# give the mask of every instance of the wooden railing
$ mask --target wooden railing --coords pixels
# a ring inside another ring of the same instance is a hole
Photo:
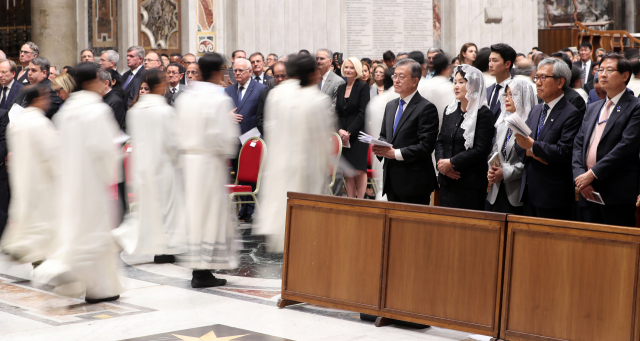
[[[625,48],[636,48],[640,47],[640,39],[633,37],[627,30],[610,30],[608,31],[594,30],[586,26],[580,22],[575,22],[577,29],[577,47],[586,39],[594,46],[594,38],[599,39],[599,46],[603,48],[607,51],[623,52]]]

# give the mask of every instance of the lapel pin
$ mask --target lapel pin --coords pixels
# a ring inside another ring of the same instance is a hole
[[[620,112],[620,106],[617,107],[617,112]]]
[[[555,119],[551,119],[551,122],[555,121],[553,120]]]

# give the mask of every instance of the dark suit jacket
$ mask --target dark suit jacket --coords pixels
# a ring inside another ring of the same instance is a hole
[[[268,84],[269,80],[274,79],[274,78],[263,73],[263,79],[261,83],[266,86],[268,86]],[[251,75],[252,79],[256,76],[253,74]],[[275,86],[275,83],[274,84]]]
[[[586,112],[586,104],[583,97],[576,91],[573,89],[569,87],[565,86],[564,93],[565,97],[569,103],[570,103],[575,107],[576,107],[583,117]]]
[[[55,115],[64,101],[53,91],[51,89],[51,82],[49,79],[45,79],[39,84],[42,86],[50,90],[50,106],[46,113],[46,117],[50,119]],[[15,102],[16,103],[23,107],[26,107],[25,97],[25,93],[21,90],[16,97]]]
[[[532,131],[531,136],[535,141],[532,148],[533,154],[549,163],[546,165],[526,155],[526,151],[516,144],[516,150],[525,165],[523,175],[519,201],[530,200],[533,206],[544,208],[561,208],[571,206],[575,200],[575,194],[571,163],[573,142],[579,128],[582,116],[576,108],[563,97],[548,114],[548,118],[541,131],[540,136],[536,139],[537,128],[544,104],[538,104],[532,110],[526,123]],[[523,198],[525,187],[528,187],[528,198]]]
[[[434,149],[438,133],[439,120],[437,108],[417,92],[407,105],[397,126],[395,136],[392,132],[400,98],[395,99],[387,103],[381,127],[380,140],[391,143],[394,149],[400,149],[404,162],[393,159],[385,159],[383,177],[384,181],[383,196],[390,186],[397,195],[403,197],[412,197],[428,195],[437,187],[437,181],[431,155]]]
[[[583,88],[587,94],[591,93],[589,92],[594,89],[594,81],[591,81],[583,85]]]
[[[449,159],[454,166],[455,170],[460,172],[460,179],[454,180],[441,174],[438,175],[440,185],[455,188],[473,190],[486,190],[488,185],[487,172],[488,167],[487,161],[492,148],[492,141],[495,130],[495,120],[492,112],[487,106],[482,106],[478,111],[475,131],[474,144],[469,150],[464,147],[465,140],[463,135],[464,131],[460,126],[464,117],[458,107],[459,116],[455,113],[444,115],[442,124],[435,148],[435,158],[437,163],[440,159]]]
[[[141,84],[145,81],[146,77],[146,71],[143,65],[138,72],[137,72],[124,90],[126,103],[126,107],[129,108],[133,100],[137,94],[139,90]],[[123,87],[127,80],[133,71],[129,70],[123,74],[121,79]]]
[[[112,90],[104,96],[103,100],[106,104],[110,106],[113,111],[115,118],[119,125],[121,129],[125,130],[126,114],[126,108],[124,99],[120,91]]]
[[[257,107],[256,114],[256,124],[258,129],[263,136],[264,136],[263,124],[264,122],[264,108],[268,94],[271,89],[272,88],[266,88],[261,91],[260,94]]]
[[[7,179],[6,159],[8,151],[6,140],[6,129],[9,123],[8,111],[0,108],[0,163],[1,161],[0,168],[0,180],[4,180]],[[0,195],[6,195],[6,190],[7,189],[2,189],[5,193],[1,193]]]
[[[251,78],[248,83],[248,87],[243,97],[241,102],[238,102],[238,93],[239,85],[237,82],[232,85],[225,88],[225,92],[234,102],[237,109],[236,114],[240,114],[244,117],[240,123],[241,135],[256,127],[256,114],[260,92],[267,87],[260,83],[256,82]]]
[[[14,80],[24,85],[26,85],[30,84],[29,80],[28,79],[28,71],[26,71],[19,79],[18,76],[19,74],[23,68],[22,66],[18,66],[17,69]]]
[[[487,88],[487,102],[490,109],[491,102],[491,98],[494,90],[497,84],[498,83],[493,84]],[[501,106],[497,105],[494,112],[493,110],[492,112],[494,116],[494,123],[496,119],[497,120],[501,113]],[[496,97],[499,93],[499,91],[497,95],[496,93]],[[499,99],[498,97],[498,101],[499,103]]]
[[[587,83],[592,82],[594,78],[592,71],[594,67],[594,61],[591,61],[590,68],[588,71],[587,69],[588,75]],[[580,71],[582,68],[582,61],[577,61],[579,62],[574,62],[573,65],[574,68],[578,68]]]
[[[638,178],[640,175],[639,171],[640,137],[640,100],[627,92],[625,92],[617,103],[608,119],[596,152],[596,163],[591,170],[597,177],[592,184],[595,191],[600,193],[606,205],[632,205],[636,202],[639,186]],[[586,160],[592,134],[595,130],[596,123],[606,100],[601,100],[590,105],[574,141],[572,162],[574,178],[587,172]],[[581,195],[581,203],[585,202]]]
[[[276,86],[275,79],[275,78],[271,77],[273,78],[268,79],[267,84],[266,82],[267,87],[271,89],[272,88]]]
[[[7,97],[4,106],[0,106],[0,109],[10,110],[17,97],[18,94],[24,85],[20,82],[14,81],[12,85],[11,84],[11,88],[7,94]],[[1,89],[0,91],[0,100],[2,96],[2,94]]]
[[[336,111],[338,118],[338,128],[346,131],[350,133],[352,138],[357,139],[360,130],[364,131],[365,115],[366,107],[370,99],[370,90],[367,84],[357,79],[353,84],[345,112],[345,101],[346,83],[340,85],[337,90]]]

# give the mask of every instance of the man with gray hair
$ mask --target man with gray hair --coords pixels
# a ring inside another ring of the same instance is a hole
[[[533,83],[533,78],[536,72],[536,68],[534,63],[530,60],[526,58],[519,60],[515,63],[514,74],[514,79],[521,79],[531,84],[531,85],[535,90],[536,86],[534,82]]]
[[[104,88],[102,94],[104,102],[111,107],[112,111],[113,111],[115,120],[118,122],[120,129],[124,129],[125,123],[126,109],[124,99],[122,93],[116,90],[112,90],[112,80],[111,73],[105,69],[100,68],[98,72],[98,77]]]
[[[333,72],[331,72],[332,51],[328,49],[322,48],[317,51],[316,56],[316,63],[321,79],[318,85],[318,88],[332,99],[332,107],[335,111],[335,107],[337,96],[337,91],[339,86],[346,82],[342,78]]]
[[[126,102],[127,109],[131,104],[136,94],[138,93],[140,86],[144,81],[146,77],[146,73],[143,67],[143,61],[145,57],[145,53],[144,48],[137,46],[132,46],[127,51],[127,65],[130,69],[122,75],[123,87],[125,94],[124,98]]]
[[[570,103],[564,95],[564,86],[570,82],[572,72],[564,61],[552,58],[547,58],[539,63],[534,79],[539,97],[543,102],[537,105],[532,109],[526,122],[531,131],[530,137],[515,133],[517,144],[516,149],[524,165],[524,169],[519,199],[523,204],[523,213],[528,216],[555,219],[570,219],[575,197],[572,164],[572,151],[574,139],[580,126],[582,116],[578,109]]]
[[[7,60],[6,55],[1,49],[0,52],[0,60],[5,60],[6,58]]]
[[[20,52],[19,60],[21,65],[18,69],[15,77],[16,81],[25,85],[29,84],[28,76],[28,72],[29,62],[35,57],[39,56],[39,48],[35,43],[31,42],[27,42],[21,47]]]
[[[426,65],[427,66],[426,71],[426,75],[424,75],[426,81],[427,80],[432,78],[435,76],[433,60],[434,56],[438,54],[438,53],[442,53],[444,54],[440,49],[436,48],[429,48],[427,52]]]
[[[110,69],[117,70],[117,64],[119,61],[119,55],[116,51],[112,50],[109,50],[102,52],[99,62],[100,68],[103,69]]]
[[[60,70],[58,66],[50,66],[50,69],[48,79],[52,81],[60,74]]]
[[[387,103],[381,127],[380,140],[390,143],[393,147],[373,146],[373,152],[381,161],[384,157],[383,191],[382,195],[386,194],[389,201],[429,205],[431,193],[437,186],[437,180],[431,155],[434,150],[439,128],[438,112],[436,106],[421,96],[417,89],[422,76],[422,66],[412,59],[406,58],[397,62],[393,77],[395,92],[401,96]]]

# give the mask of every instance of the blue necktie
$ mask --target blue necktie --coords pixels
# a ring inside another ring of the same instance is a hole
[[[0,108],[3,108],[5,106],[6,98],[6,93],[8,89],[8,87],[4,87],[2,88],[0,104]]]
[[[501,89],[501,85],[497,84],[496,84],[493,96],[491,102],[490,106],[490,110],[495,114],[497,109],[499,109],[500,108],[496,108],[496,104],[498,103],[499,91]]]
[[[241,103],[242,99],[242,91],[244,90],[244,86],[240,86],[239,91],[238,89],[237,100],[237,104],[239,105]]]
[[[536,140],[537,140],[542,130],[548,113],[549,107],[546,103],[543,108],[543,111],[539,121],[537,129]]]
[[[509,127],[508,132],[505,141],[503,145],[502,151],[505,161],[507,158],[507,146],[511,136],[512,132],[512,131]]]
[[[128,85],[134,76],[134,75],[132,72],[131,74],[127,79],[127,80],[124,85],[123,88],[126,89]]]
[[[399,122],[402,116],[403,112],[403,107],[406,102],[404,100],[400,99],[399,104],[398,112],[395,119],[393,130],[393,135],[395,136],[396,129]]]

